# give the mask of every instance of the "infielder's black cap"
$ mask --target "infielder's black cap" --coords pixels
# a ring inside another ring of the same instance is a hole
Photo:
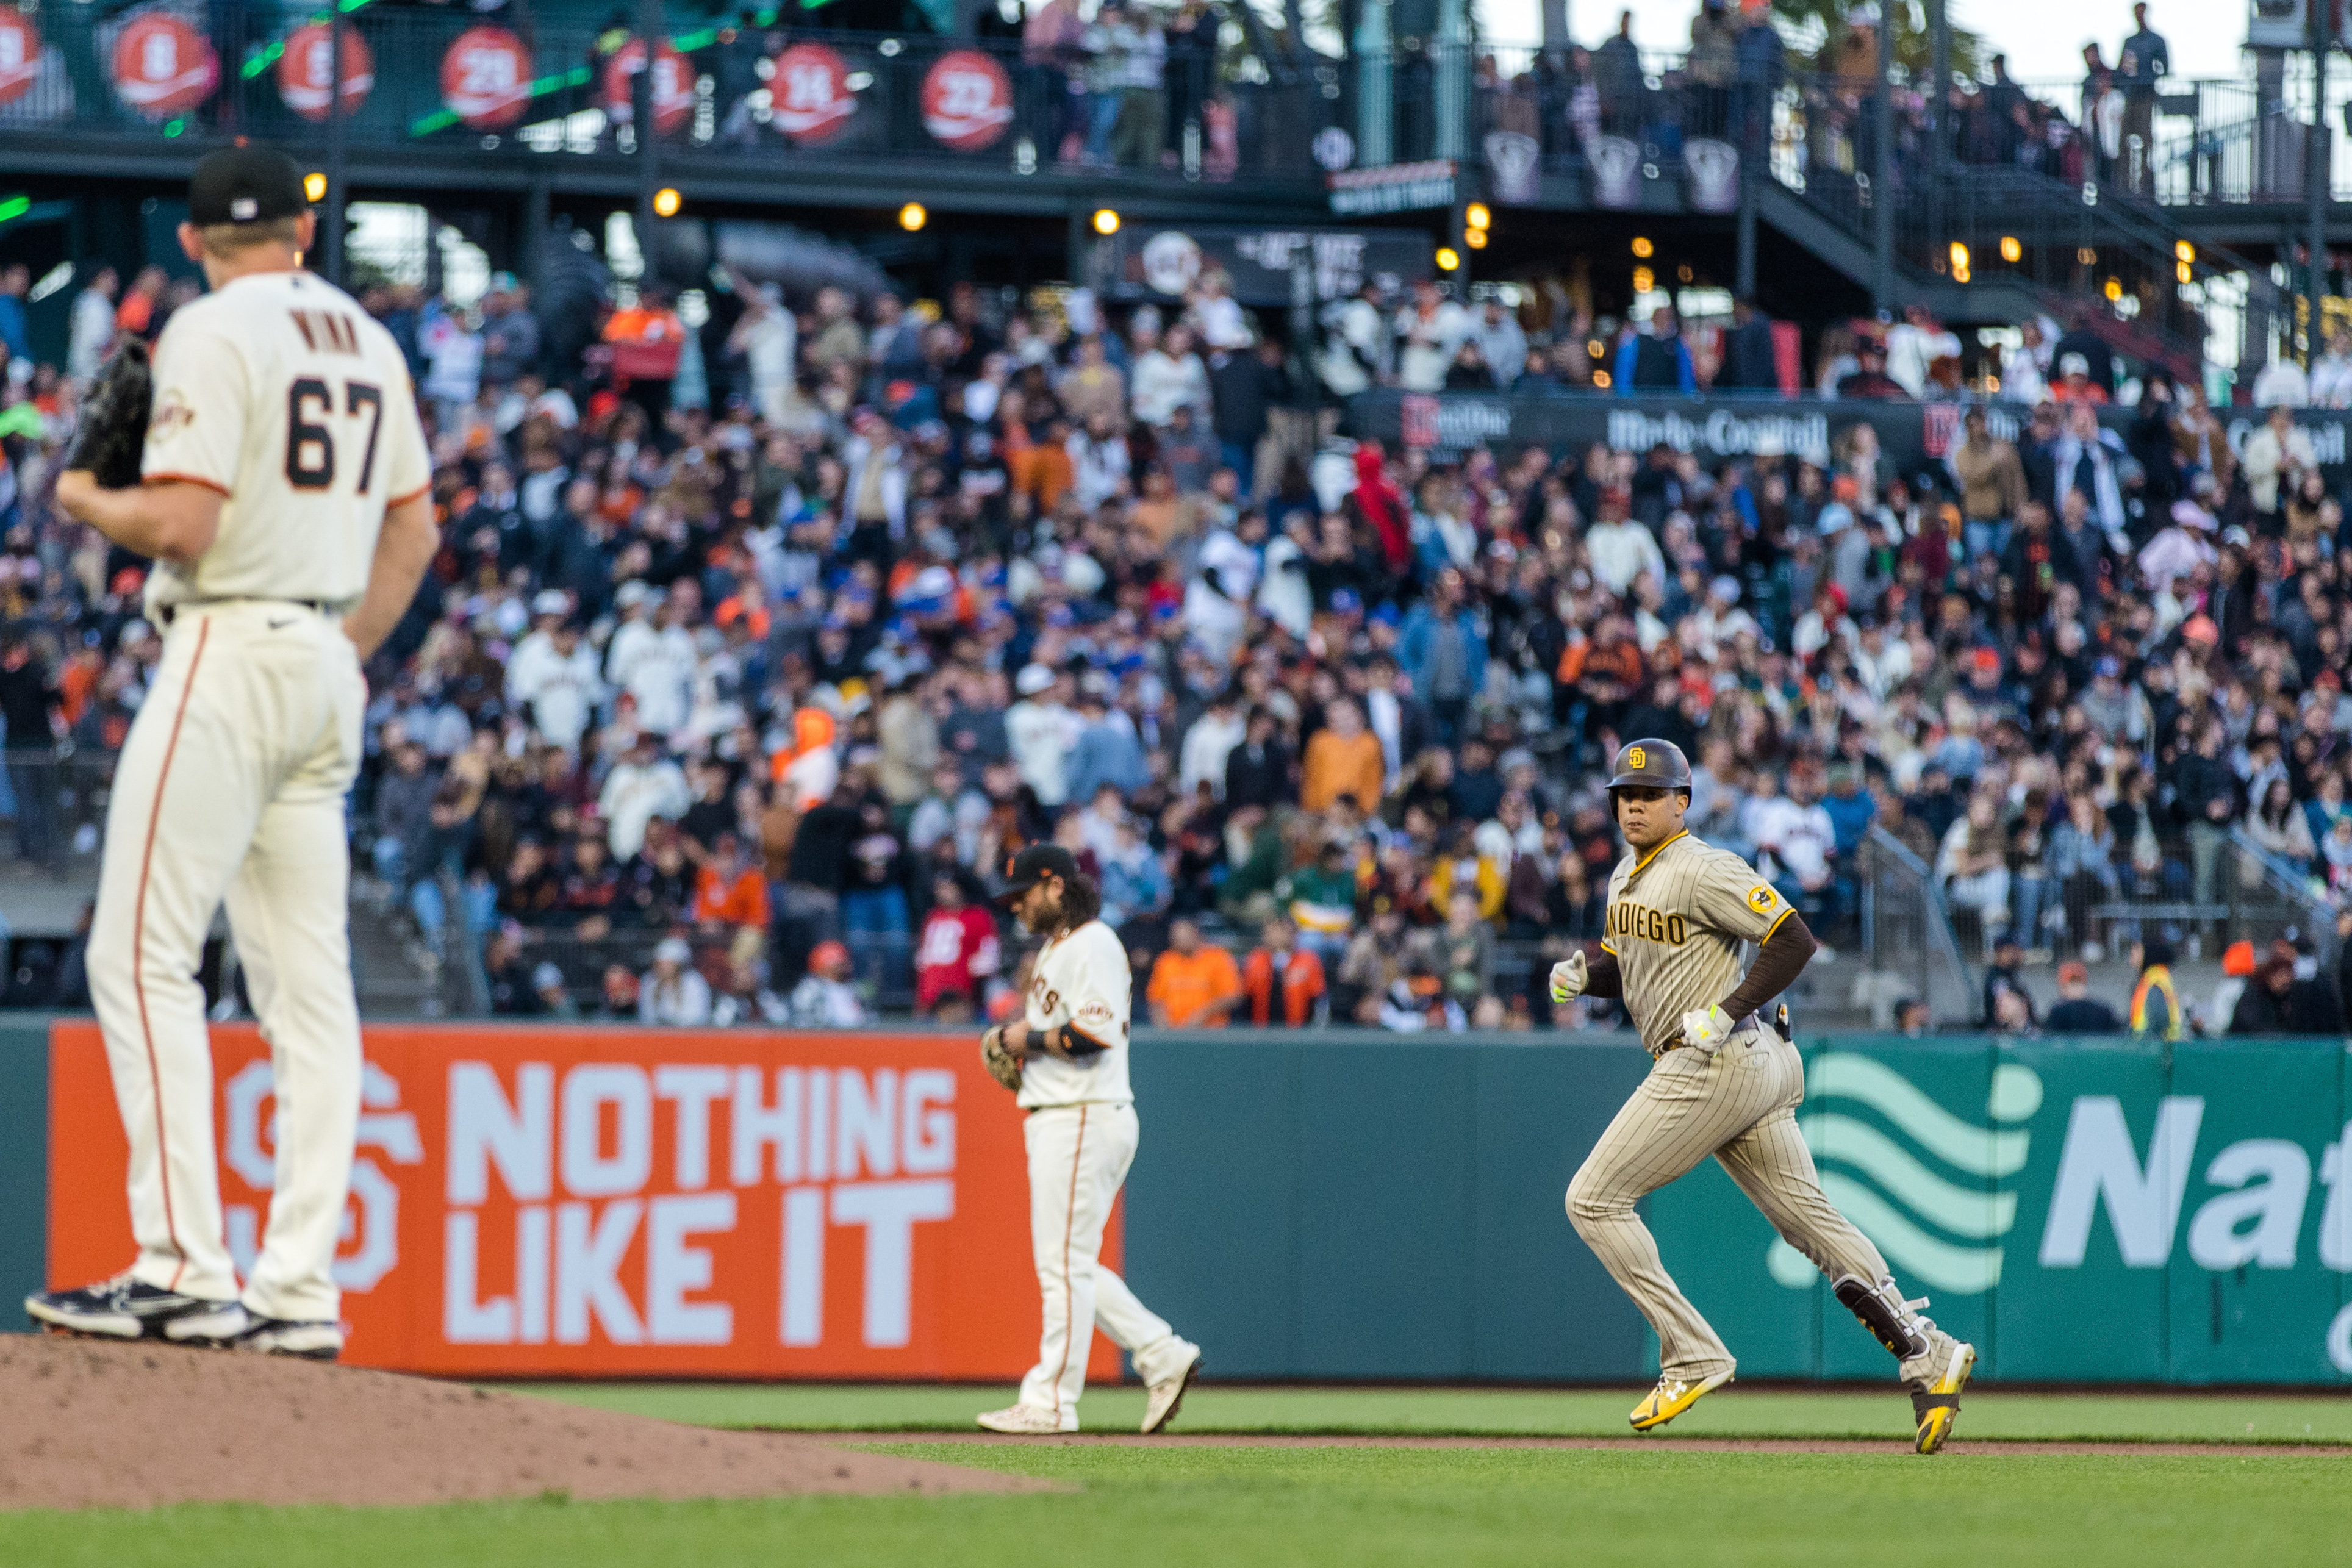
[[[249,145],[215,152],[200,160],[192,176],[189,191],[190,223],[200,228],[219,225],[260,223],[298,215],[309,209],[301,171],[289,156],[275,148]]]
[[[1676,745],[1660,739],[1647,738],[1631,742],[1620,750],[1608,788],[1612,790],[1622,787],[1650,787],[1688,792],[1692,788],[1691,771],[1685,756]]]
[[[1049,875],[1063,879],[1066,883],[1080,874],[1080,869],[1072,852],[1057,844],[1045,843],[1029,846],[1019,852],[1008,871],[1006,886],[996,897],[998,904],[1006,904],[1036,885]]]

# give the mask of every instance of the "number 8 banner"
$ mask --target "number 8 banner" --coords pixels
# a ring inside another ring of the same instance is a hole
[[[511,125],[521,118],[532,94],[531,58],[526,45],[513,33],[504,28],[485,26],[469,28],[452,42],[442,62],[440,79],[445,104],[469,128],[493,131]]]
[[[1013,116],[1011,81],[1001,65],[987,55],[972,50],[955,50],[940,57],[925,76],[921,98],[923,120],[927,131],[950,150],[978,152],[1000,140]]]

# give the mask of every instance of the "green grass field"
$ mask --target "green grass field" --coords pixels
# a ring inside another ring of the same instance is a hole
[[[1645,1390],[1528,1390],[1210,1387],[1189,1393],[1176,1429],[1192,1433],[1629,1437],[1626,1415]],[[2352,1444],[2352,1399],[2338,1396],[2126,1396],[1985,1393],[1971,1394],[1958,1428],[1963,1437],[2029,1440]],[[1012,1402],[1013,1389],[927,1385],[778,1385],[536,1384],[508,1386],[557,1399],[698,1425],[841,1432],[971,1431],[975,1414]],[[1907,1438],[1914,1427],[1908,1397],[1891,1384],[1884,1391],[1756,1392],[1734,1386],[1709,1396],[1652,1440],[1699,1437]],[[1132,1432],[1141,1416],[1141,1388],[1120,1385],[1091,1390],[1081,1403],[1081,1419],[1087,1430]]]
[[[2343,1564],[2352,1553],[2352,1458],[2286,1447],[2252,1456],[1969,1451],[1969,1437],[2299,1442],[2352,1438],[2352,1401],[2317,1397],[2066,1397],[1992,1393],[1972,1396],[1953,1450],[1930,1459],[1888,1449],[1833,1455],[1701,1452],[1664,1440],[1630,1449],[1548,1449],[887,1444],[885,1451],[1066,1480],[1071,1490],[1033,1495],[674,1503],[532,1501],[395,1511],[194,1506],[153,1511],[0,1515],[0,1565],[320,1568],[774,1563],[940,1568],[1185,1563],[1229,1565],[1624,1563],[1652,1568],[1811,1568],[1845,1555],[2060,1568],[2146,1568],[2158,1564]],[[1631,1394],[1210,1388],[1187,1400],[1185,1429],[1619,1434]],[[988,1389],[603,1385],[546,1389],[572,1400],[708,1423],[876,1429],[962,1425],[998,1393]],[[1900,1395],[1725,1393],[1711,1396],[1672,1429],[1685,1436],[1903,1437],[1908,1411]],[[1088,1396],[1084,1413],[1096,1429],[1131,1426],[1137,1395],[1109,1388]]]

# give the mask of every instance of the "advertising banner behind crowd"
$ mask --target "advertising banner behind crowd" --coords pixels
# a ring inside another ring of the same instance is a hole
[[[1661,443],[1710,461],[1744,456],[1787,455],[1822,464],[1837,438],[1855,424],[1871,423],[1898,474],[1906,476],[1942,460],[1960,437],[1961,402],[1859,402],[1753,395],[1618,397],[1597,392],[1532,395],[1412,392],[1385,390],[1360,394],[1349,402],[1345,429],[1351,435],[1440,452],[1538,444],[1563,453],[1601,443],[1623,450],[1643,450]],[[2294,410],[2295,423],[2310,432],[2320,462],[2332,485],[2352,484],[2352,410]],[[1990,433],[2013,442],[2023,435],[2030,410],[2018,402],[1985,403]],[[2221,411],[2231,447],[2239,451],[2263,423],[2263,411],[2231,407]],[[2098,411],[2102,423],[2121,434],[2137,415],[2134,409],[2109,407]]]
[[[2352,1383],[2352,1160],[2341,1041],[2093,1041],[1885,1040],[1848,1037],[1809,1049],[1807,1096],[1799,1119],[1830,1199],[1875,1241],[1906,1291],[1929,1296],[1937,1322],[1979,1347],[1985,1376],[2044,1382]],[[1694,1301],[1724,1329],[1743,1376],[1874,1377],[1887,1375],[1886,1355],[1831,1297],[1819,1270],[1783,1242],[1726,1176],[1708,1165],[1650,1199],[1664,1259]]]
[[[969,1040],[954,1037],[390,1027],[369,1029],[357,1163],[336,1271],[352,1334],[346,1363],[449,1375],[1010,1379],[1034,1359],[1039,1324],[1020,1112],[982,1071]],[[63,1285],[112,1275],[134,1255],[122,1190],[126,1153],[99,1031],[89,1023],[59,1023],[50,1051],[49,1281]],[[227,1241],[242,1272],[256,1256],[272,1182],[275,1114],[268,1047],[250,1026],[214,1029],[220,1165]],[[1097,1338],[1091,1372],[1116,1376],[1117,1353]],[[1116,1221],[1104,1258],[1118,1266]]]

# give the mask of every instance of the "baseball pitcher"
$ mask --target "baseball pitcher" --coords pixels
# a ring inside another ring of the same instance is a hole
[[[100,400],[114,427],[86,430],[56,491],[61,507],[126,549],[154,558],[146,608],[163,631],[163,659],[119,758],[87,967],[129,1147],[128,1189],[137,1260],[117,1280],[28,1298],[32,1318],[52,1329],[125,1339],[147,1337],[333,1359],[344,1343],[332,1265],[354,1150],[362,1062],[348,939],[344,800],[361,760],[363,663],[405,612],[437,542],[425,444],[404,360],[393,339],[348,296],[300,267],[315,231],[298,167],[280,152],[252,146],[210,154],[195,169],[180,243],[212,290],[172,317],[153,356],[152,413],[134,399]],[[213,1070],[197,971],[208,926],[224,900],[274,1064],[276,1180],[261,1250],[241,1291],[225,1240],[215,1167]]]
[[[1917,1452],[1935,1453],[1949,1433],[1976,1357],[1973,1348],[1944,1333],[1901,1295],[1877,1248],[1827,1201],[1793,1114],[1803,1095],[1804,1064],[1785,1033],[1785,1009],[1770,1019],[1764,1010],[1801,972],[1817,945],[1802,920],[1745,861],[1692,837],[1683,824],[1692,791],[1688,762],[1675,745],[1646,738],[1622,749],[1608,790],[1630,852],[1611,874],[1605,936],[1596,955],[1580,950],[1551,970],[1551,996],[1622,998],[1655,1065],[1602,1134],[1567,1189],[1570,1221],[1645,1316],[1660,1340],[1661,1379],[1630,1417],[1637,1431],[1659,1427],[1734,1377],[1735,1359],[1669,1276],[1634,1204],[1712,1155],[1786,1240],[1830,1277],[1836,1296],[1897,1359],[1915,1406]],[[1744,942],[1758,947],[1744,975],[1738,952]]]
[[[1099,894],[1066,849],[1048,844],[1026,848],[1015,858],[1001,901],[1044,944],[1033,962],[1023,1018],[982,1035],[982,1059],[1024,1109],[1034,1255],[1042,1293],[1043,1328],[1039,1363],[1024,1376],[1017,1404],[977,1417],[981,1426],[1003,1433],[1076,1432],[1092,1328],[1097,1325],[1130,1355],[1148,1393],[1142,1432],[1158,1433],[1172,1419],[1199,1367],[1202,1352],[1141,1303],[1119,1277],[1097,1261],[1105,1224],[1137,1150],[1139,1132],[1127,1069],[1132,980],[1124,944],[1099,917]]]

